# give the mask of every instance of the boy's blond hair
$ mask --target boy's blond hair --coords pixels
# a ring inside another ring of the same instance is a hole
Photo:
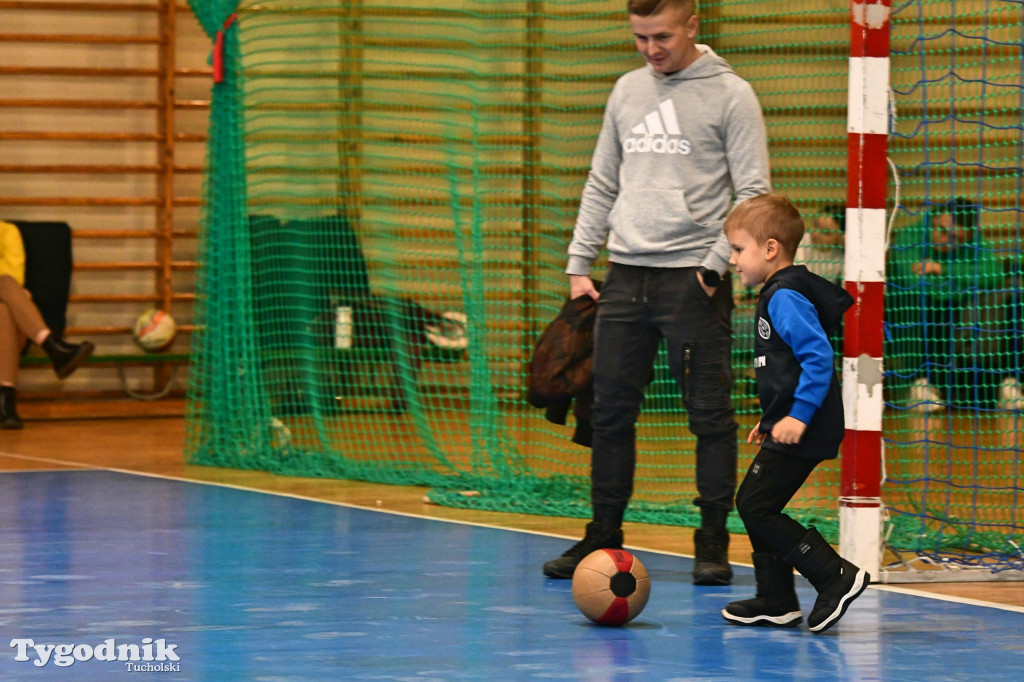
[[[763,245],[770,239],[774,239],[779,243],[781,251],[790,259],[794,257],[804,233],[804,223],[799,211],[786,197],[777,194],[767,193],[746,200],[735,208],[725,221],[723,229],[727,235],[738,228],[748,232],[759,246]]]

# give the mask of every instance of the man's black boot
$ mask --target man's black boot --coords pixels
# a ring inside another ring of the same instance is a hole
[[[570,579],[581,560],[594,551],[601,549],[622,549],[623,543],[623,533],[621,527],[597,521],[591,521],[586,527],[585,537],[574,545],[559,557],[545,563],[543,569],[544,575],[551,578]]]
[[[59,379],[64,379],[75,371],[94,351],[94,346],[90,341],[85,341],[80,344],[71,344],[51,334],[44,341],[42,345],[43,349],[51,359],[55,373]]]
[[[695,562],[693,573],[693,584],[705,586],[720,586],[729,585],[733,576],[733,572],[728,561],[728,549],[730,537],[728,531],[724,528],[697,528],[694,534]]]
[[[809,629],[814,632],[822,632],[836,623],[845,613],[851,602],[865,590],[870,581],[869,574],[843,558],[825,541],[815,528],[811,527],[800,542],[783,557],[784,561],[794,566],[802,575],[808,579],[818,592],[818,597],[807,620]]]
[[[23,423],[16,410],[16,390],[14,386],[0,386],[0,428],[7,430],[17,430],[23,428]]]
[[[722,611],[723,618],[732,623],[742,625],[762,625],[788,627],[796,626],[802,622],[802,615],[795,589],[793,567],[783,562],[778,554],[769,552],[761,552],[752,554],[757,588],[756,597],[729,603]]]

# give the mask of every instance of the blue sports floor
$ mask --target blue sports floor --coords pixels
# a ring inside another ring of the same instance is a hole
[[[109,680],[146,678],[164,680],[590,680],[1018,680],[1024,678],[1024,609],[987,607],[870,587],[835,628],[817,636],[805,629],[737,628],[718,615],[725,602],[754,593],[752,570],[741,566],[732,587],[696,588],[690,582],[690,558],[637,551],[650,571],[653,591],[645,612],[624,628],[591,625],[573,606],[569,582],[544,579],[539,567],[567,546],[564,538],[387,513],[214,485],[96,470],[0,474],[0,630],[0,679]],[[132,652],[162,654],[163,662],[109,660],[121,646],[126,660]],[[813,603],[813,588],[798,578],[804,611]],[[41,665],[48,644],[65,646],[62,666],[57,666],[59,648]]]

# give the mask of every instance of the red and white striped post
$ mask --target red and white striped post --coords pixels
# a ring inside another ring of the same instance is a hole
[[[885,266],[887,139],[889,124],[889,21],[891,0],[869,0],[851,3],[851,32],[848,98],[848,168],[844,286],[856,301],[845,317],[843,372],[843,395],[846,418],[846,430],[841,461],[840,522],[840,554],[878,578],[882,555],[881,526],[882,427],[883,317]]]

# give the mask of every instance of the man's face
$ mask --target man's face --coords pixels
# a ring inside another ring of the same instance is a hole
[[[840,230],[837,222],[832,216],[818,216],[814,222],[809,236],[811,244],[826,246],[841,246],[844,242],[844,234]]]
[[[630,14],[629,19],[638,51],[657,73],[669,74],[682,70],[691,64],[700,54],[695,47],[698,19],[696,14],[685,15],[683,10],[670,6],[657,14],[645,17]]]
[[[947,213],[936,216],[932,221],[931,240],[934,249],[940,252],[945,252],[967,242],[969,237],[969,231],[965,228],[954,223],[952,215]]]

